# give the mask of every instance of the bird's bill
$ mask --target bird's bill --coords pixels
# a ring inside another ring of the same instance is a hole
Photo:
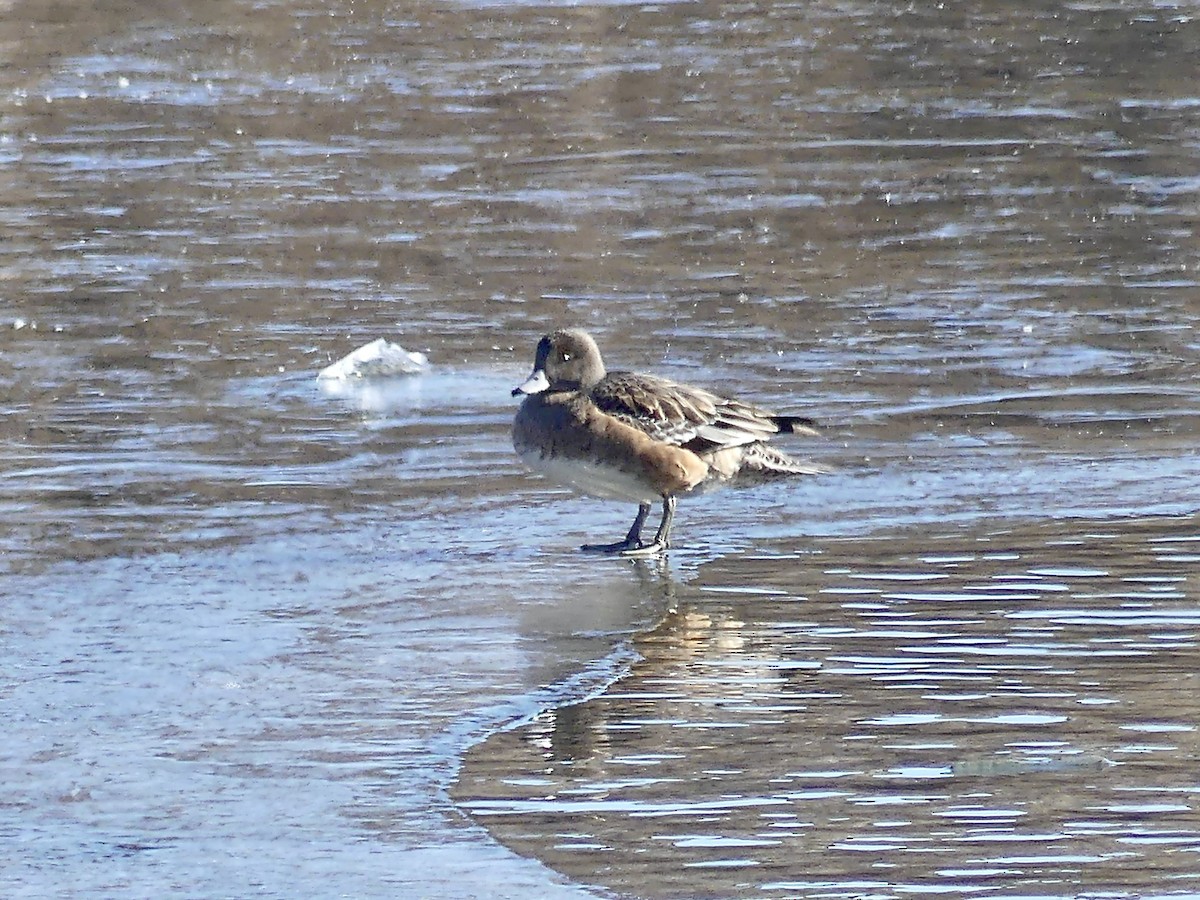
[[[528,379],[512,391],[512,396],[537,394],[546,390],[549,386],[549,382],[545,373],[542,369],[535,369]]]

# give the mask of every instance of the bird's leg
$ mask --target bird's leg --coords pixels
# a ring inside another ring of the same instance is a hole
[[[676,502],[675,496],[665,496],[663,500],[663,516],[652,543],[642,545],[639,541],[637,546],[617,551],[623,556],[635,557],[652,556],[667,551],[669,544],[669,536],[672,525]],[[640,511],[641,519],[645,517],[643,513],[648,511],[649,507],[644,505]]]
[[[591,552],[622,553],[636,550],[641,547],[641,532],[651,508],[649,504],[644,503],[639,505],[639,509],[636,517],[625,538],[621,541],[608,544],[586,544],[582,546],[582,550]]]

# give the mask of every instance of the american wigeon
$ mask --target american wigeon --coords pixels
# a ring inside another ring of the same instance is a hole
[[[805,419],[785,416],[668,379],[631,372],[607,372],[596,342],[582,329],[566,329],[544,336],[538,343],[532,375],[512,392],[514,396],[526,395],[516,415],[513,430],[514,448],[530,469],[589,496],[639,503],[637,515],[625,539],[611,544],[584,545],[583,549],[637,556],[655,555],[667,549],[677,496],[748,472],[761,476],[819,474],[827,467],[793,459],[765,442],[779,432],[816,434]],[[653,503],[662,501],[662,520],[652,542],[644,543],[640,534]]]

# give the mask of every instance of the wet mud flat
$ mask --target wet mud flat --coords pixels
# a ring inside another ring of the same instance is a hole
[[[505,845],[585,883],[640,897],[885,897],[942,894],[992,896],[1166,896],[1199,891],[1200,619],[1200,520],[1182,516],[1014,525],[994,522],[877,537],[768,542],[701,566],[661,623],[633,642],[639,656],[627,676],[597,697],[546,712],[471,749],[453,798]]]

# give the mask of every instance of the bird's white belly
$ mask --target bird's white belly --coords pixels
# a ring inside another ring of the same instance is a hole
[[[520,453],[523,461],[529,468],[551,481],[571,488],[583,494],[604,499],[627,501],[637,503],[653,503],[663,499],[654,490],[635,476],[616,467],[588,460],[544,456],[536,451]]]

